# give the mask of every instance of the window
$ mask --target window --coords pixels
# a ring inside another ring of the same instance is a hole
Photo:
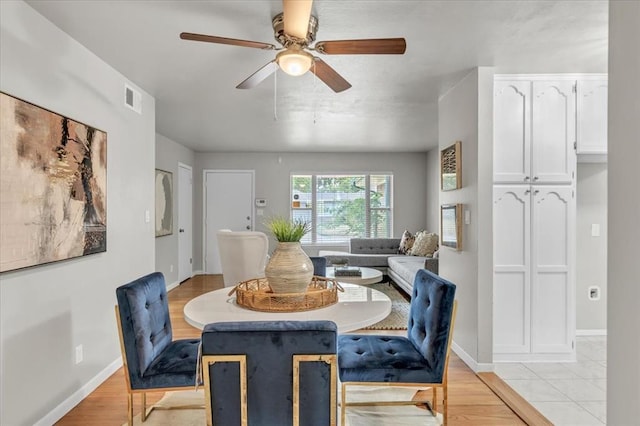
[[[392,174],[360,174],[304,175],[291,175],[291,216],[295,219],[303,219],[312,223],[312,231],[303,238],[302,243],[339,243],[346,242],[353,237],[390,237],[392,226]]]

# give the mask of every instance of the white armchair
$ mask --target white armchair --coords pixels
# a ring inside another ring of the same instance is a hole
[[[219,230],[217,234],[221,265],[225,287],[232,287],[243,281],[254,278],[263,277],[268,257],[268,250],[269,244],[267,236],[263,232],[247,231],[241,231],[237,232],[228,230]]]

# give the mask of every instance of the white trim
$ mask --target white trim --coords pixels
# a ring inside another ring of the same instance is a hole
[[[54,409],[39,420],[34,423],[34,426],[48,426],[54,424],[59,420],[91,393],[122,366],[122,358],[118,357],[104,369],[91,379],[83,386],[71,395]]]
[[[507,362],[515,362],[520,363],[525,362],[529,362],[533,363],[538,362],[543,362],[547,363],[552,362],[576,362],[576,355],[575,351],[571,353],[511,353],[493,354],[493,359],[494,363]]]
[[[551,79],[555,81],[574,80],[580,79],[581,80],[595,80],[604,78],[608,78],[608,74],[604,73],[567,73],[535,74],[505,73],[498,73],[494,74],[494,80],[549,80]]]
[[[606,336],[607,334],[607,329],[584,329],[580,330],[576,330],[576,336]]]
[[[192,278],[197,275],[204,275],[204,271],[202,270],[197,270],[193,271],[193,273]]]
[[[463,362],[473,371],[476,373],[479,372],[494,372],[494,363],[479,363],[461,347],[454,341],[452,344],[452,349],[454,353],[460,357]]]
[[[166,285],[166,291],[168,292],[173,289],[179,286],[180,284],[179,280],[174,282]]]

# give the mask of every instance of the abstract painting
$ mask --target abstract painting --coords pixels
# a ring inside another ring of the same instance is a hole
[[[173,181],[171,172],[156,169],[155,184],[155,236],[157,237],[171,235],[173,231]]]
[[[42,108],[4,93],[0,94],[0,272],[8,271],[87,255],[106,251],[107,242],[106,193],[107,134],[103,131]]]

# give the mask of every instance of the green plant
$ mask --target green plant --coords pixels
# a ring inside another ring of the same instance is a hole
[[[265,222],[265,226],[270,230],[279,242],[299,242],[302,238],[305,235],[311,231],[311,223],[301,219],[288,220],[282,217],[275,217]]]

